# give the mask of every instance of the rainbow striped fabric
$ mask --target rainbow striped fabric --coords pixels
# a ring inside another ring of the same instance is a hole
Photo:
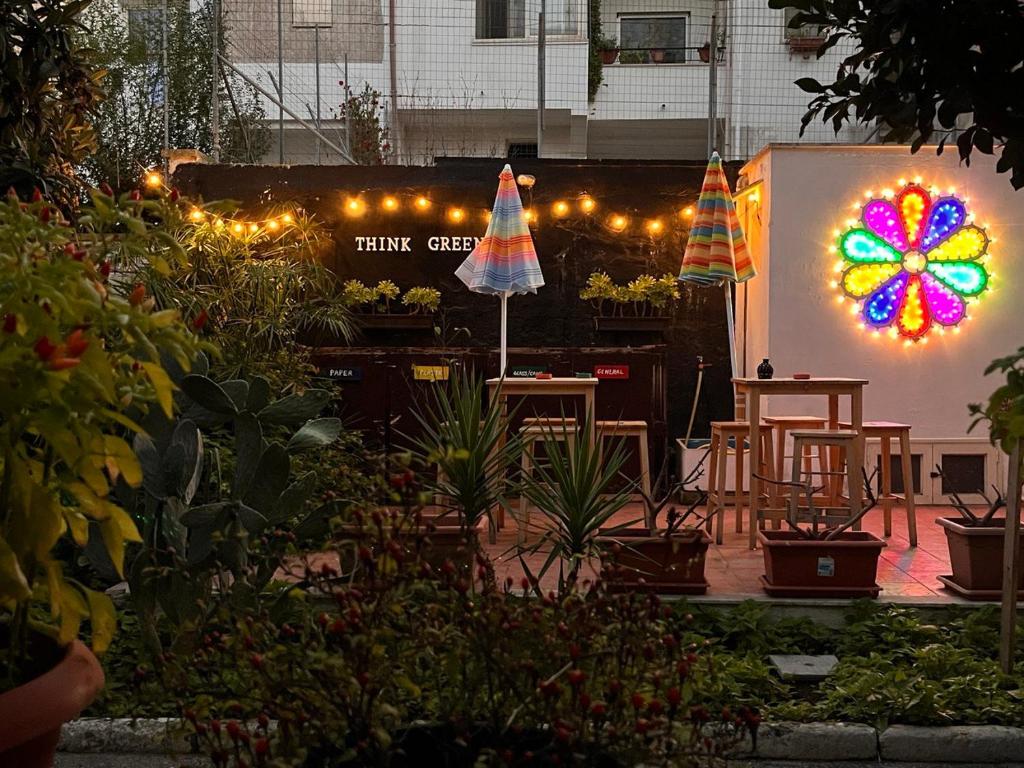
[[[738,283],[747,281],[756,275],[739,221],[719,154],[715,152],[711,157],[696,206],[696,212],[685,250],[679,280],[706,284],[719,284],[727,280]]]
[[[485,236],[454,273],[471,291],[488,294],[512,294],[533,293],[545,283],[511,167],[506,164],[499,176],[499,185],[490,221]]]

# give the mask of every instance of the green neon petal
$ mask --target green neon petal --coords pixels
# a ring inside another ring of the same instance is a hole
[[[933,262],[928,264],[927,270],[948,287],[963,296],[967,297],[976,296],[986,289],[988,281],[988,274],[984,267],[974,262]]]
[[[903,257],[898,252],[878,236],[864,229],[851,229],[842,235],[839,242],[839,250],[847,260],[857,263],[899,263]]]

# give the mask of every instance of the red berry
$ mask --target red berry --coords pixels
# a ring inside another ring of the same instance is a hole
[[[99,185],[100,191],[105,195],[109,197],[114,197],[114,191],[108,183],[104,182]]]
[[[238,740],[241,733],[241,729],[237,721],[233,720],[228,722],[226,729],[229,736],[234,740]]]
[[[142,198],[142,193],[136,189],[131,191],[129,196],[132,201],[140,201]]]
[[[639,709],[643,707],[645,702],[645,699],[643,695],[639,693],[634,693],[631,698],[632,704],[635,709]]]
[[[80,364],[80,359],[76,358],[62,357],[55,357],[49,361],[48,366],[49,369],[55,371],[60,371],[69,369],[75,367]]]
[[[268,754],[269,750],[269,741],[265,738],[260,738],[255,742],[254,749],[255,754],[259,756],[264,756]]]
[[[36,186],[33,190],[31,197],[31,201],[35,203],[36,202],[41,202],[43,198],[40,190]]]
[[[104,261],[99,264],[99,272],[104,278],[109,277],[111,270],[111,263],[108,261]]]
[[[681,692],[679,688],[674,686],[668,689],[666,693],[666,697],[669,703],[673,707],[677,707],[681,701]]]
[[[89,341],[85,337],[82,329],[78,329],[69,334],[66,340],[66,346],[68,355],[72,357],[78,357],[86,350],[89,345]]]
[[[567,677],[568,682],[574,687],[577,687],[582,684],[586,677],[586,673],[578,669],[573,669],[568,672]]]
[[[137,306],[141,304],[145,297],[146,293],[146,287],[141,283],[137,283],[129,296],[129,303],[133,306]]]
[[[169,194],[169,198],[171,202],[177,202],[180,196],[180,194],[177,189],[172,189]]]
[[[591,707],[591,714],[596,717],[602,717],[606,715],[607,711],[607,706],[602,702],[595,702]]]
[[[253,653],[250,657],[250,662],[253,667],[257,669],[261,669],[263,662],[263,656],[257,653]]]
[[[192,326],[195,331],[201,330],[206,324],[208,320],[208,313],[206,309],[204,309],[192,320]]]
[[[9,334],[15,332],[17,325],[17,316],[12,313],[5,314],[3,325],[3,331]]]
[[[37,340],[34,346],[34,349],[38,357],[42,360],[46,361],[53,357],[57,350],[57,346],[53,344],[45,335]]]

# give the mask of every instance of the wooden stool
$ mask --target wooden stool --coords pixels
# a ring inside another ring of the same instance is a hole
[[[744,482],[744,455],[751,425],[744,421],[726,422],[711,422],[711,436],[708,490],[708,517],[707,526],[709,531],[714,520],[713,513],[717,513],[717,523],[715,527],[716,544],[723,544],[725,508],[729,503],[726,487],[726,468],[730,439],[734,443],[735,473],[733,501],[736,511],[735,529],[738,534],[743,532]],[[761,433],[762,441],[762,468],[767,476],[774,477],[775,464],[772,429],[764,428]]]
[[[793,430],[818,430],[826,427],[827,418],[808,415],[796,416],[763,416],[762,421],[773,429],[775,444],[777,446],[775,479],[786,478],[785,465],[786,458],[790,458],[795,462],[798,454],[794,453],[791,457],[786,454],[787,433]],[[820,446],[815,456],[806,453],[802,458],[804,469],[808,474],[812,472],[814,458],[817,458],[819,470],[824,475],[827,471],[827,456]],[[782,503],[782,486],[777,486],[778,490],[773,495],[773,504],[777,506]]]
[[[838,449],[839,461],[822,475],[826,482],[833,476],[837,476],[843,471],[839,468],[844,465],[849,488],[862,481],[854,476],[852,466],[849,459],[854,447],[854,443],[858,438],[858,432],[851,430],[839,430],[818,429],[814,430],[793,430],[791,434],[794,442],[794,456],[803,456],[805,450],[811,447],[826,447]],[[803,480],[800,462],[794,461],[792,465],[791,480],[792,484],[802,484]],[[794,485],[790,490],[790,509],[799,509],[800,489]],[[860,513],[860,509],[849,507],[848,517],[853,517]],[[827,510],[838,510],[837,506],[826,506],[826,517],[837,518],[841,515],[829,515]],[[854,530],[860,530],[860,522],[854,524]],[[832,503],[832,495],[830,491],[828,500]],[[806,472],[813,478],[813,472]]]
[[[547,439],[566,443],[567,450],[572,451],[578,430],[574,419],[554,419],[555,424],[547,426],[534,425],[521,427],[519,433],[522,439],[521,471],[524,476],[528,473],[532,474],[536,443]],[[525,493],[521,493],[519,518],[517,522],[517,543],[523,543],[529,523],[529,501]]]
[[[897,503],[903,503],[906,511],[910,546],[917,546],[918,540],[917,533],[910,437],[911,426],[907,424],[882,421],[866,421],[863,425],[863,434],[866,439],[879,438],[881,448],[880,476],[881,492],[878,500],[883,509],[884,527],[884,537],[892,536],[892,508]],[[892,493],[891,440],[898,440],[904,491],[902,495]],[[845,423],[844,428],[850,428]]]
[[[651,494],[651,483],[648,438],[648,426],[646,421],[600,421],[596,421],[597,438],[602,447],[605,439],[614,437],[625,438],[636,438],[639,444],[640,478],[640,484],[644,493],[649,499]],[[649,526],[652,521],[646,521]]]

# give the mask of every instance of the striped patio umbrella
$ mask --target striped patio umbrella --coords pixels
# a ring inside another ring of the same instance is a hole
[[[683,257],[679,280],[705,285],[722,285],[725,293],[732,376],[738,375],[731,284],[744,282],[755,276],[756,272],[752,263],[719,154],[715,151],[711,156],[697,204],[695,216]]]
[[[456,271],[456,275],[471,291],[499,296],[501,301],[500,375],[505,376],[507,364],[507,299],[512,294],[534,293],[545,284],[535,248],[523,210],[522,203],[511,167],[507,163],[500,174],[497,194],[486,234]]]

